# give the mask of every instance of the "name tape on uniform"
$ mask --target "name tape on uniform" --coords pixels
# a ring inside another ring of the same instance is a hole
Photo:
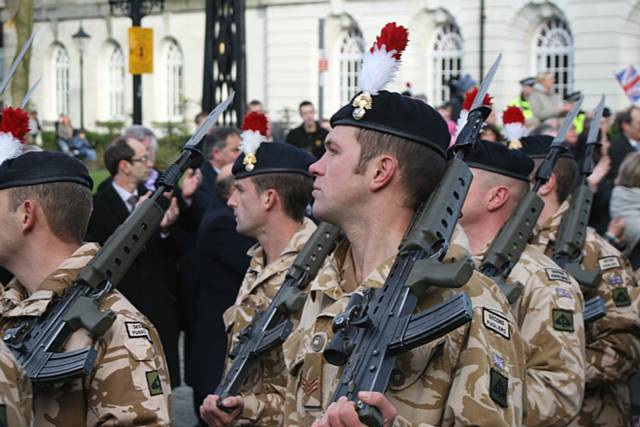
[[[567,283],[571,283],[568,273],[567,273],[563,270],[555,268],[545,268],[545,272],[548,278],[548,280],[553,281],[561,281]]]
[[[508,320],[504,317],[485,308],[483,308],[483,323],[486,328],[502,336],[507,339],[510,339],[510,326]]]
[[[145,338],[152,342],[148,329],[140,322],[126,322],[125,324],[129,338]]]
[[[606,256],[608,257],[599,258],[598,261],[599,266],[601,270],[606,270],[614,268],[618,268],[622,266],[621,265],[619,258],[616,256]]]

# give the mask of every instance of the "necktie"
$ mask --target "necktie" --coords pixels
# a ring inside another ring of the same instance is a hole
[[[139,198],[137,195],[133,194],[127,199],[127,203],[129,203],[130,209],[128,210],[132,211],[135,207],[137,202],[138,202]]]

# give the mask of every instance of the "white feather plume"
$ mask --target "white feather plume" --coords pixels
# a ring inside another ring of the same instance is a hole
[[[23,146],[18,139],[17,139],[10,133],[0,132],[0,164],[2,164],[5,160],[16,157],[22,154]]]
[[[507,141],[511,141],[517,139],[519,139],[526,135],[526,128],[522,123],[518,122],[509,123],[504,125],[503,129],[503,133],[507,140]]]
[[[460,111],[459,117],[456,123],[456,131],[455,138],[453,139],[457,139],[458,136],[465,125],[466,124],[469,112],[468,111],[464,109]]]
[[[258,131],[248,130],[242,131],[242,140],[241,147],[242,151],[245,155],[250,154],[255,154],[262,142],[264,142],[266,138]]]
[[[367,51],[363,58],[363,64],[358,77],[358,86],[361,91],[369,92],[372,95],[376,95],[378,91],[383,89],[388,83],[394,79],[399,69],[400,62],[393,57],[397,50],[386,51],[383,44],[383,50],[374,45],[373,52]]]

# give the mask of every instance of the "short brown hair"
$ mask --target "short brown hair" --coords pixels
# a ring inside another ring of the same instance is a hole
[[[274,189],[278,194],[282,202],[284,212],[292,219],[299,222],[303,221],[305,209],[312,199],[311,195],[313,188],[313,178],[299,174],[287,173],[270,173],[251,177],[259,195],[269,189]]]
[[[616,181],[616,185],[632,188],[636,187],[640,187],[640,152],[636,152],[627,155],[621,164]]]
[[[135,156],[135,152],[131,146],[128,143],[127,137],[121,136],[109,143],[105,149],[104,156],[104,162],[106,167],[111,175],[114,176],[118,173],[118,166],[121,160],[130,161]]]
[[[369,161],[383,154],[388,154],[393,156],[398,160],[401,179],[406,189],[407,196],[406,203],[409,208],[417,209],[422,202],[427,199],[443,176],[446,164],[444,158],[425,146],[397,136],[366,129],[359,129],[357,139],[361,147],[360,158],[355,170],[357,174],[363,173]]]
[[[64,242],[82,243],[86,233],[92,209],[92,198],[91,191],[86,186],[71,182],[56,182],[29,186],[11,188],[9,194],[10,201],[9,208],[13,213],[27,198],[36,198],[40,203],[48,224],[54,235]]]
[[[575,187],[577,176],[577,164],[575,160],[570,158],[564,158],[560,157],[555,166],[553,172],[556,177],[556,193],[560,203],[564,202],[569,196]]]

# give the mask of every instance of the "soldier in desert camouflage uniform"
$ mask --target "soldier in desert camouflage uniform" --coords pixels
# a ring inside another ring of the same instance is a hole
[[[512,312],[527,343],[526,367],[527,371],[526,384],[527,407],[524,425],[531,426],[565,425],[576,416],[580,408],[585,382],[585,340],[583,322],[584,302],[578,283],[549,258],[531,245],[527,245],[507,279],[508,283],[518,282],[523,285],[522,295],[512,305]],[[460,222],[470,240],[476,263],[479,266],[491,242],[515,211],[522,198],[529,191],[529,176],[535,164],[524,153],[493,142],[479,141],[471,154],[465,157],[466,163],[470,166],[474,176]]]
[[[589,227],[583,250],[584,256],[582,267],[586,270],[601,269],[603,274],[601,281],[595,289],[582,288],[585,300],[599,295],[604,301],[607,309],[607,316],[586,326],[586,386],[584,400],[580,413],[571,424],[577,426],[625,426],[629,424],[630,409],[626,382],[631,375],[639,370],[640,356],[640,293],[630,265],[626,258]],[[551,255],[557,231],[563,216],[569,208],[568,198],[575,182],[577,171],[575,160],[567,155],[559,159],[550,182],[541,188],[539,194],[543,197],[545,204],[532,244]],[[523,150],[537,162],[548,152],[552,138],[547,136],[521,138]]]
[[[248,326],[256,312],[266,309],[280,287],[296,256],[316,228],[315,224],[303,215],[306,207],[310,202],[313,179],[307,168],[316,159],[308,152],[287,144],[265,142],[253,153],[244,152],[236,159],[233,169],[235,179],[234,190],[227,204],[234,209],[238,232],[257,239],[258,243],[248,251],[251,261],[235,302],[223,315],[228,334],[227,354],[237,343],[240,332]],[[277,347],[266,357],[261,359],[260,365],[251,375],[241,390],[243,399],[232,398],[231,402],[239,405],[230,415],[215,408],[218,396],[212,395],[206,399],[217,412],[214,416],[201,412],[204,420],[214,424],[219,417],[227,423],[237,415],[240,422],[255,425],[282,425],[282,407],[269,404],[273,401],[270,394],[284,394],[285,378],[282,374],[284,367],[281,351]],[[255,155],[255,162],[249,166],[244,159]],[[242,146],[246,150],[247,144]]]
[[[91,180],[83,163],[61,153],[32,152],[4,162],[0,167],[0,264],[15,275],[0,297],[0,332],[4,332],[26,316],[42,316],[54,296],[61,295],[72,283],[79,272],[96,254],[99,246],[90,243],[82,244],[91,209]],[[34,424],[40,426],[85,426],[108,425],[131,426],[135,425],[156,426],[171,426],[170,391],[164,357],[158,335],[152,324],[117,291],[111,291],[104,298],[100,308],[112,310],[116,316],[114,323],[102,336],[93,340],[82,328],[74,333],[65,345],[63,351],[70,351],[92,345],[97,351],[96,363],[89,376],[37,391],[34,396]]]
[[[16,362],[9,350],[0,339],[0,426],[9,427],[29,427],[33,425],[33,410],[32,405],[33,401],[32,388],[30,380]]]

